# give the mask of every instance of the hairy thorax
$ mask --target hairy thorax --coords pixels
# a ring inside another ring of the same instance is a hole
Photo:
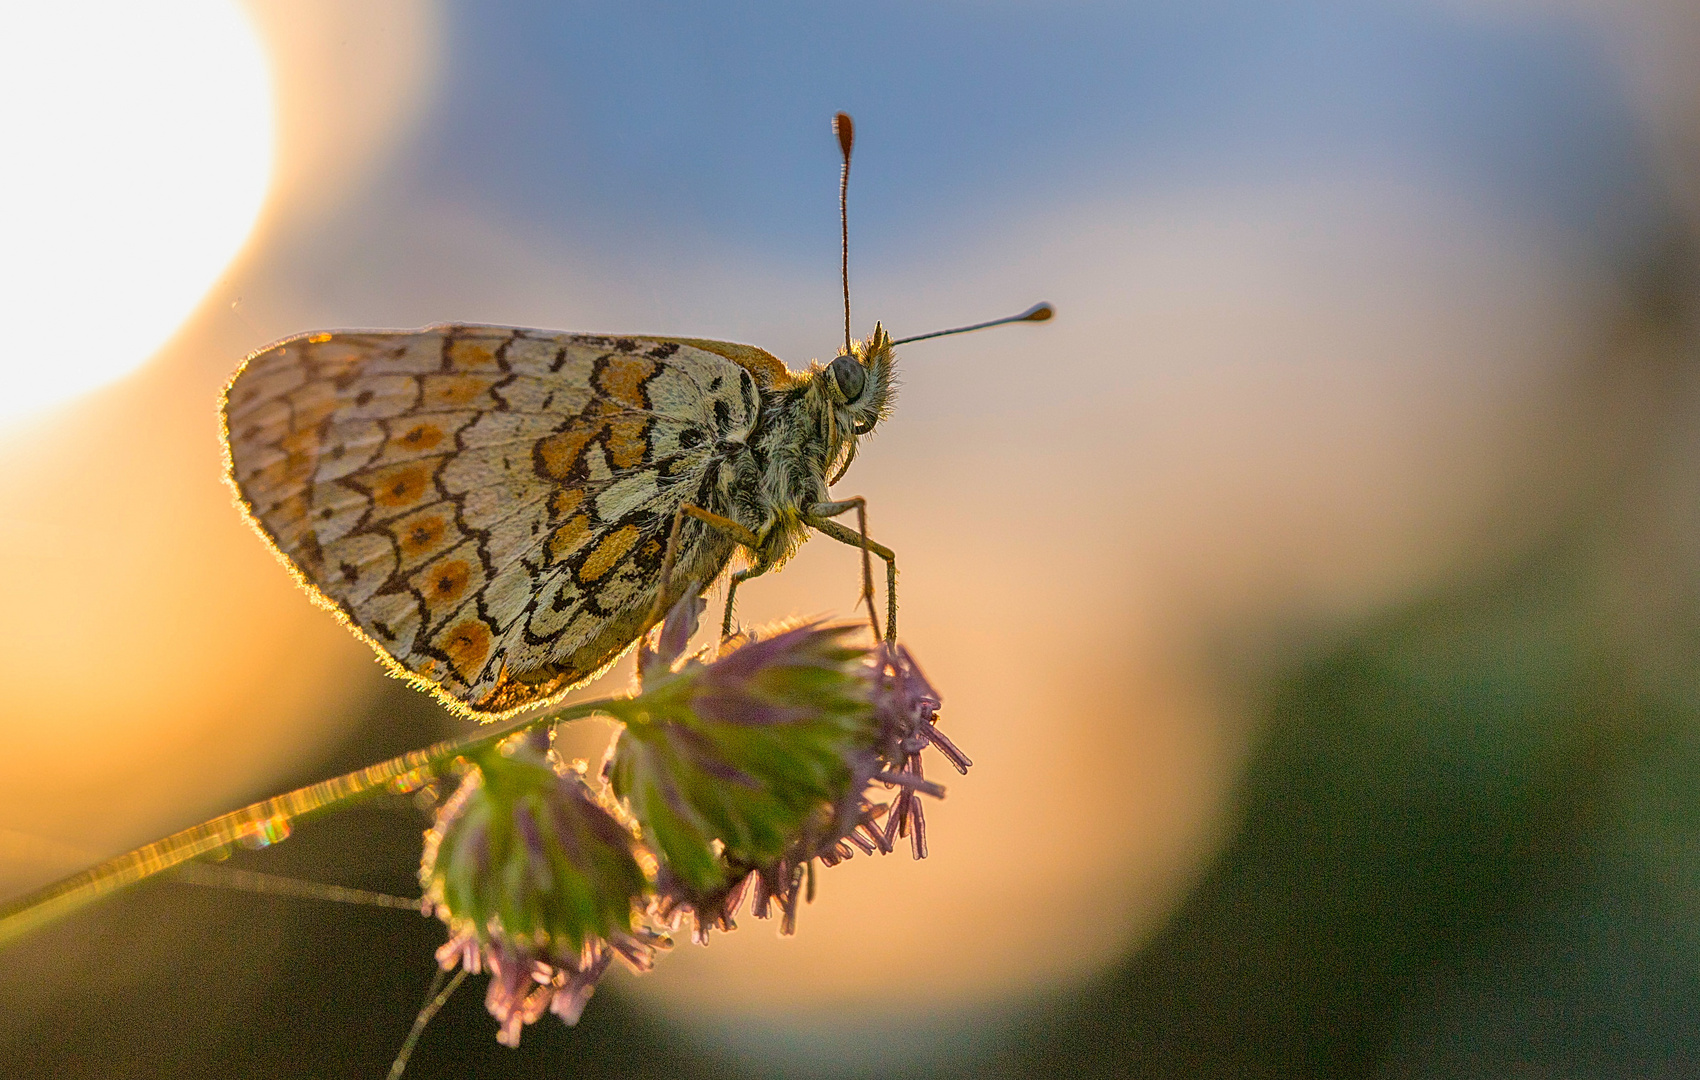
[[[810,508],[829,499],[826,476],[831,463],[841,454],[848,427],[841,421],[818,378],[804,378],[795,386],[764,392],[759,422],[746,444],[730,457],[720,488],[727,515],[749,529],[762,541],[753,561],[766,570],[777,566],[792,556],[807,536],[806,516]]]

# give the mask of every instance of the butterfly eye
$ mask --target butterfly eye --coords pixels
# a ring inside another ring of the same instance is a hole
[[[866,383],[866,373],[862,365],[851,356],[839,355],[832,363],[830,367],[833,377],[840,392],[847,402],[855,400],[862,392]]]

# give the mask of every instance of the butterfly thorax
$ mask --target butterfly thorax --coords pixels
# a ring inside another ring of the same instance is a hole
[[[733,518],[750,529],[763,542],[754,556],[755,564],[770,570],[789,558],[808,536],[807,517],[812,507],[830,501],[829,488],[855,457],[859,437],[870,433],[888,409],[893,395],[892,359],[888,336],[877,327],[874,336],[831,364],[815,364],[789,384],[765,389],[759,419],[736,471],[721,488]],[[853,362],[861,371],[861,378],[834,369]]]

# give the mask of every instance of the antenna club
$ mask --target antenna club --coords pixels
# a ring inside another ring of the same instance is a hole
[[[840,179],[841,257],[841,275],[844,311],[844,355],[850,355],[854,352],[851,325],[850,292],[848,273],[848,231],[847,196],[854,131],[853,123],[848,113],[840,112],[833,117],[833,128],[842,150],[842,165]]]
[[[838,141],[847,166],[851,154],[854,138],[854,126],[851,118],[846,112],[838,112],[834,117],[832,123],[833,129]]]
[[[890,342],[892,346],[903,345],[918,341],[964,333],[1023,321],[1042,322],[1050,320],[1055,315],[1054,308],[1047,302],[1042,302],[1017,315],[961,327],[908,337]]]

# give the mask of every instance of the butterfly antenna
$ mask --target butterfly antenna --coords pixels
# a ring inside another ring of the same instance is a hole
[[[890,343],[895,346],[933,338],[958,334],[1016,322],[1045,322],[1054,316],[1054,308],[1047,302],[1041,302],[1017,315],[985,322],[908,337]]]
[[[847,113],[838,112],[833,119],[833,129],[840,145],[843,163],[841,173],[840,194],[841,228],[841,277],[844,307],[845,344],[844,355],[852,355],[850,297],[848,275],[848,236],[847,195],[854,130],[852,119]]]

